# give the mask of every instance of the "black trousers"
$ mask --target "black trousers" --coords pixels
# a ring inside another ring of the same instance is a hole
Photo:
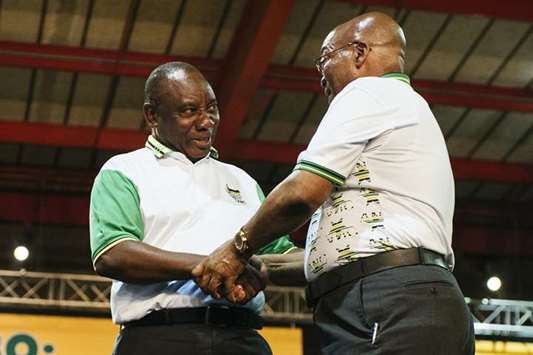
[[[317,304],[314,311],[315,322],[320,331],[322,352],[326,354],[403,355],[471,355],[475,354],[473,319],[465,303],[464,298],[453,275],[448,271],[437,266],[418,265],[395,268],[367,276],[352,283],[338,288],[322,297]]]
[[[116,341],[113,355],[237,355],[272,355],[271,349],[263,337],[255,329],[240,327],[227,327],[198,324],[173,324],[171,325],[137,326],[122,329]]]

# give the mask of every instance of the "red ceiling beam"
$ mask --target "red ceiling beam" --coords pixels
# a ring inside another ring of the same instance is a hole
[[[510,220],[512,224],[533,225],[530,215],[533,210],[533,201],[526,201],[518,202],[510,199],[508,200],[472,200],[469,199],[465,200],[457,200],[455,204],[455,212],[462,217],[474,216],[483,217],[494,220],[493,219],[505,217],[507,224]],[[468,222],[468,219],[455,222],[464,223]]]
[[[445,1],[425,0],[341,0],[345,2],[350,2],[359,5],[378,5],[392,7],[397,9],[422,10],[465,15],[481,15],[491,17],[522,21],[533,22],[533,2],[529,0],[508,0],[504,3],[498,1],[476,0],[449,0]]]
[[[143,146],[146,136],[143,132],[134,130],[107,128],[99,130],[93,127],[68,126],[39,123],[0,121],[0,143],[16,143],[46,145],[60,147],[94,148],[108,150],[126,151],[136,149]],[[452,158],[452,165],[455,177],[460,180],[474,180],[510,183],[533,183],[533,165],[518,164],[493,161]],[[288,164],[294,164],[300,152],[304,150],[305,146],[301,145],[263,141],[237,140],[235,146],[235,152],[231,154],[222,154],[225,159],[260,161]]]
[[[0,142],[5,143],[19,143],[43,145],[71,148],[95,148],[103,150],[116,150],[123,151],[135,149],[143,146],[147,136],[144,132],[127,129],[121,129],[111,128],[99,129],[95,127],[83,126],[68,126],[44,123],[34,123],[14,121],[0,121]]]
[[[205,74],[213,77],[219,65],[219,60],[207,59],[196,57],[185,57],[147,53],[75,47],[54,45],[40,45],[31,43],[0,41],[0,65],[30,68],[111,75],[147,77],[156,66],[163,63],[173,61],[185,61],[195,65]]]
[[[78,225],[87,225],[89,213],[89,200],[87,196],[75,196],[57,195],[10,192],[0,192],[0,206],[9,206],[9,208],[2,208],[0,214],[0,220],[20,222],[27,224],[55,224]]]
[[[429,103],[443,105],[505,111],[533,112],[533,91],[527,89],[480,85],[478,84],[449,82],[430,80],[412,80],[413,87],[420,92]],[[313,69],[307,68],[293,68],[285,66],[273,65],[262,81],[262,86],[274,90],[284,90],[309,91],[321,93],[323,90],[320,85],[318,73]]]
[[[217,84],[217,75],[220,71],[220,62],[199,58],[169,56],[153,54],[59,46],[30,44],[0,41],[0,65],[40,69],[112,75],[147,77],[153,68],[158,64],[170,61],[185,61],[197,66],[212,83]],[[455,106],[510,111],[533,112],[533,91],[520,88],[512,88],[463,83],[458,83],[429,80],[413,80],[413,85],[430,103]],[[260,81],[260,86],[273,90],[322,92],[317,74],[313,68],[296,68],[278,65],[271,65]],[[217,91],[223,104],[225,92],[234,92],[232,104],[238,110],[233,112],[243,112],[250,96],[256,93],[251,89],[243,93],[235,90],[244,90],[250,84],[244,79],[239,81],[237,76],[226,85],[234,84],[230,89]],[[232,131],[237,124],[237,118],[227,119],[230,117],[238,117],[241,123],[244,116],[231,116],[223,115],[222,130]]]
[[[533,229],[525,229],[513,228],[509,226],[505,227],[500,227],[485,225],[456,225],[454,226],[453,241],[453,246],[454,250],[466,253],[488,255],[533,256]]]
[[[479,180],[484,181],[483,176],[490,176],[492,182],[519,183],[533,183],[533,165],[510,163],[504,163],[496,161],[482,160],[476,160],[457,158],[452,158],[452,166],[455,177],[466,180]]]
[[[147,77],[157,65],[172,61],[182,61],[190,63],[199,68],[209,81],[215,80],[219,64],[218,60],[205,59],[197,57],[184,57],[134,52],[61,46],[53,45],[38,45],[30,43],[24,43],[4,41],[0,41],[0,65],[27,68],[107,75],[110,76]]]
[[[69,193],[86,193],[90,191],[97,172],[94,170],[77,170],[69,168],[41,168],[21,166],[12,166],[0,165],[0,190],[31,191],[60,191],[64,194]]]
[[[484,95],[495,98],[502,97],[511,97],[517,99],[529,100],[533,99],[533,91],[528,89],[507,87],[489,86],[470,83],[454,82],[431,80],[421,80],[415,79],[411,82],[417,89],[426,92],[448,92],[459,95]],[[318,72],[313,68],[291,67],[283,65],[272,65],[269,70],[264,80],[264,85],[282,90],[290,89],[304,91],[314,91],[319,92],[323,90],[320,86]],[[288,84],[284,84],[283,81],[292,81]]]
[[[217,144],[220,148],[227,151],[232,148],[236,137],[260,83],[269,65],[272,55],[285,26],[295,0],[255,0],[247,3],[244,13],[236,30],[227,54],[226,59],[220,71],[221,78],[218,82],[217,89],[222,119],[218,129]]]

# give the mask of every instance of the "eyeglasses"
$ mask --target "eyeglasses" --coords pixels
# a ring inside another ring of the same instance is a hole
[[[332,50],[322,55],[315,59],[315,64],[316,68],[320,74],[323,74],[323,66],[326,61],[330,59],[334,54],[339,52],[344,49],[348,48],[349,46],[356,45],[361,45],[369,48],[369,46],[365,43],[361,41],[356,40],[351,42],[350,42],[345,45],[338,48]]]

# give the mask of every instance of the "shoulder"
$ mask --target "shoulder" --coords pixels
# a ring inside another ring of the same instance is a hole
[[[377,77],[363,77],[355,80],[346,85],[335,97],[330,104],[325,116],[357,117],[371,115],[387,110],[391,103],[388,98],[391,94],[387,94],[383,87],[389,85],[389,80]]]
[[[116,155],[107,160],[103,165],[99,171],[108,170],[117,170],[126,173],[136,170],[136,167],[144,165],[151,161],[155,159],[153,155],[147,148],[142,148],[137,150],[129,152]]]
[[[363,115],[386,114],[391,112],[406,111],[412,112],[419,101],[419,96],[408,83],[394,78],[380,77],[363,77],[350,82],[334,99],[331,103],[328,111],[344,114],[348,111],[356,115]]]
[[[353,100],[358,98],[366,100],[357,103],[362,105],[369,104],[383,104],[388,102],[395,97],[394,96],[402,93],[405,95],[413,95],[415,92],[410,85],[402,81],[393,78],[373,77],[363,77],[350,82],[335,98],[330,105],[334,105],[338,102],[353,102]]]
[[[121,174],[124,177],[136,184],[145,179],[148,172],[153,172],[157,167],[157,159],[149,149],[145,148],[142,148],[137,150],[116,155],[112,157],[104,163],[99,172],[98,176],[100,176],[107,171],[114,171]]]
[[[412,90],[410,84],[404,80],[400,80],[395,78],[389,77],[381,77],[371,76],[369,77],[363,77],[356,80],[349,84],[357,88],[371,92],[378,92],[378,93],[384,89],[389,90],[404,90],[408,91]]]

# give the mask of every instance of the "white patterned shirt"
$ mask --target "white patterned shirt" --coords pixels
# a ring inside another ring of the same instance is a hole
[[[392,73],[379,77],[366,77],[355,80],[348,84],[334,99],[305,151],[300,154],[295,170],[305,170],[326,178],[336,185],[329,198],[312,216],[307,236],[305,255],[305,277],[310,281],[321,274],[341,265],[381,252],[400,248],[423,247],[443,254],[452,268],[454,261],[451,245],[454,204],[454,182],[449,158],[442,132],[426,101],[412,89],[408,76],[398,73]]]

